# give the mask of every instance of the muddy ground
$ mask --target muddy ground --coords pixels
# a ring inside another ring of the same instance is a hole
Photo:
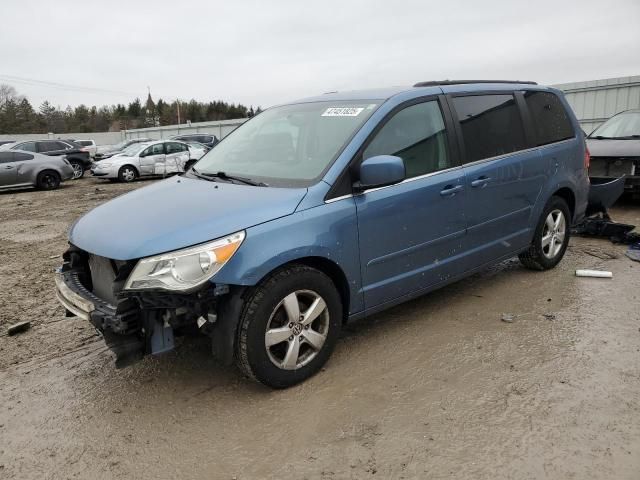
[[[25,191],[0,194],[0,479],[88,478],[301,479],[389,478],[526,479],[639,479],[640,471],[640,265],[623,256],[624,248],[604,240],[574,238],[561,266],[549,272],[530,272],[510,260],[454,285],[353,325],[345,332],[325,370],[302,385],[285,391],[273,391],[241,378],[237,370],[217,366],[210,357],[205,339],[186,338],[173,354],[149,359],[125,370],[115,370],[109,353],[86,321],[65,317],[53,294],[52,269],[60,263],[68,225],[90,208],[126,191],[149,184],[117,185],[86,178],[52,192]],[[613,209],[613,218],[640,225],[640,203],[626,202]],[[575,278],[575,268],[601,268],[613,271],[613,280]],[[33,328],[15,337],[5,336],[8,324],[30,319]],[[501,322],[503,312],[517,315],[512,323]]]

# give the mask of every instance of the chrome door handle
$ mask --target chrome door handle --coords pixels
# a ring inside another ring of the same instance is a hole
[[[11,169],[15,167],[11,165],[7,165],[6,167],[5,165],[5,169]]]
[[[452,196],[463,189],[463,185],[452,186],[454,185],[446,185],[444,189],[440,191],[440,195],[444,197]]]
[[[484,176],[483,176],[471,182],[471,187],[475,187],[474,188],[486,186],[489,182],[491,178]]]

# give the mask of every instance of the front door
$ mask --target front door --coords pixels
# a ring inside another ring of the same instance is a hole
[[[0,151],[0,187],[5,187],[15,185],[17,182],[17,165],[14,159],[14,152],[6,151]]]
[[[165,158],[164,143],[156,143],[146,148],[139,156],[140,172],[141,175],[148,175],[165,174]]]
[[[396,112],[383,126],[363,151],[362,159],[384,154],[399,156],[405,162],[406,180],[399,184],[370,190],[355,196],[358,222],[361,268],[362,273],[365,307],[371,308],[444,281],[461,271],[462,244],[466,226],[463,210],[464,174],[453,158],[440,104],[436,98],[407,106]]]

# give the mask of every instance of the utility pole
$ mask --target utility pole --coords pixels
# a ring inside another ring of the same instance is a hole
[[[181,122],[180,117],[180,106],[179,99],[176,99],[177,109],[178,124],[179,126]]]

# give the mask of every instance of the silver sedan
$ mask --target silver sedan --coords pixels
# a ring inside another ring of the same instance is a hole
[[[61,182],[73,178],[74,172],[73,168],[64,156],[49,156],[31,152],[16,150],[0,151],[0,190],[9,188],[30,187],[36,187],[43,190],[49,190],[58,188]]]
[[[94,163],[91,170],[94,176],[122,182],[130,182],[139,177],[148,176],[161,176],[185,172],[201,156],[201,152],[195,150],[185,143],[173,140],[167,141],[161,140],[134,144],[128,147],[122,152],[111,157]]]

